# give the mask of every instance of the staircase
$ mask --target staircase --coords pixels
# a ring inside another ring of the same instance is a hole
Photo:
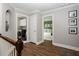
[[[20,56],[21,56],[21,52],[23,48],[23,43],[20,36],[19,38],[18,36],[18,40],[16,41],[6,36],[4,36],[0,34],[0,40],[4,42],[4,43],[0,43],[1,44],[3,45],[1,46],[0,47],[2,47],[8,51],[3,50],[5,51],[1,50],[3,51],[1,51],[2,55],[11,56],[17,56],[15,55]],[[6,47],[5,43],[6,45],[7,42],[8,46]],[[5,46],[4,47],[4,45],[5,45]],[[4,53],[5,53],[5,54],[4,55]]]

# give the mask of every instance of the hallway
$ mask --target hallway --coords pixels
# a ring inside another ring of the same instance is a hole
[[[22,52],[22,56],[76,56],[78,55],[79,57],[79,14],[78,16],[79,12],[78,13],[79,9],[79,2],[78,4],[74,3],[54,3],[56,4],[52,3],[0,3],[0,34],[1,34],[0,37],[1,37],[0,40],[0,56],[21,56],[21,52]],[[23,42],[24,44],[24,49],[23,46]],[[21,49],[22,47],[23,49],[23,50]],[[50,40],[52,41],[47,41]],[[18,34],[19,33],[21,34]],[[46,40],[43,40],[44,39]],[[17,43],[18,42],[20,43]],[[61,48],[62,47],[64,48]],[[69,49],[66,49],[67,48]]]
[[[51,43],[51,41],[45,40],[44,42],[39,45],[37,45],[31,42],[30,43],[26,43],[24,48],[22,52],[22,56],[75,56],[73,55],[78,56],[79,56],[79,52],[67,49],[55,46],[54,47]]]

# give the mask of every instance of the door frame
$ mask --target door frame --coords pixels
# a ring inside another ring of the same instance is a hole
[[[44,35],[43,37],[44,27],[44,17],[51,16],[52,16],[52,26],[53,24],[52,29],[52,34],[53,32],[52,39],[52,45],[54,41],[54,14],[46,14],[48,15],[43,15],[42,18],[42,39],[44,42]]]
[[[26,30],[26,36],[27,40],[26,41],[22,41],[25,43],[29,41],[29,17],[28,16],[21,13],[16,13],[16,39],[17,37],[18,26],[18,18],[19,16],[23,16],[26,17],[26,22],[27,26],[26,28],[27,32]]]

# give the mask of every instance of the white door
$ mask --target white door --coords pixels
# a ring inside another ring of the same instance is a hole
[[[37,23],[36,19],[36,15],[32,15],[30,18],[30,41],[32,42],[36,42],[37,36],[37,24],[35,23]]]

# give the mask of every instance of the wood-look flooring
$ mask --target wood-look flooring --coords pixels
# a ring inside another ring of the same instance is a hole
[[[22,56],[72,56],[79,55],[79,52],[67,49],[59,47],[52,45],[52,42],[50,41],[45,40],[44,42],[38,45],[35,44],[31,42],[25,44],[24,48],[22,52]]]

